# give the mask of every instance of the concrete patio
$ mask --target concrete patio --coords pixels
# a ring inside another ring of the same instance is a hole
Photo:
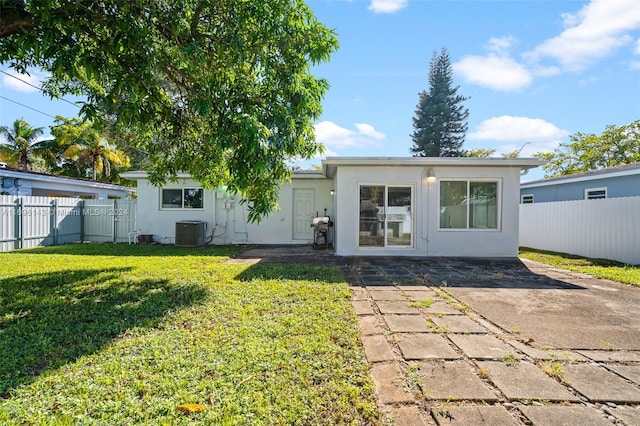
[[[362,343],[369,362],[379,404],[386,420],[396,425],[557,425],[640,425],[640,289],[527,261],[483,259],[436,258],[420,259],[398,258],[338,258],[325,251],[271,247],[249,249],[241,257],[248,261],[325,263],[341,267],[351,288],[353,305],[360,325]]]

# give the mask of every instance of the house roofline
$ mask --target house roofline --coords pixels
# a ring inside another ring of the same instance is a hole
[[[524,171],[546,164],[545,161],[535,158],[489,158],[467,157],[328,157],[322,161],[322,169],[324,175],[330,177],[334,175],[337,166],[403,166],[426,167],[448,166],[489,167],[517,167]]]
[[[74,186],[80,186],[103,189],[117,190],[135,192],[136,188],[132,187],[108,183],[96,181],[79,179],[65,176],[59,176],[36,172],[27,171],[6,167],[2,167],[0,170],[0,177],[5,178],[22,179],[26,179],[34,181],[52,183],[62,183]]]
[[[577,174],[548,178],[525,182],[520,185],[522,189],[555,185],[560,184],[582,182],[605,178],[611,178],[636,175],[640,174],[640,163],[632,163],[632,164],[609,168],[585,172]]]
[[[294,170],[292,177],[298,179],[316,179],[323,178],[326,176],[323,175],[321,170]],[[144,179],[148,179],[148,172],[144,171],[129,171],[120,174],[121,177],[132,180]],[[176,174],[176,178],[181,179],[193,179],[190,173],[183,172],[179,172]]]

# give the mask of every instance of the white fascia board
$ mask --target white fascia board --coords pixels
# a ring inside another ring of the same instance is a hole
[[[329,157],[322,161],[323,170],[323,174],[328,175],[333,175],[337,166],[392,166],[435,167],[440,166],[473,167],[481,166],[490,167],[518,167],[522,170],[526,170],[540,166],[545,164],[545,161],[535,158],[485,158],[463,157]]]
[[[121,177],[132,180],[148,179],[148,173],[144,171],[130,171],[119,174]],[[190,179],[193,177],[188,173],[182,172],[178,172],[175,177],[179,179]]]

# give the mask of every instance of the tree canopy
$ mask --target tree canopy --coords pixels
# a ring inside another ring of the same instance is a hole
[[[640,162],[640,119],[627,125],[619,126],[609,125],[601,135],[578,133],[570,136],[571,143],[562,143],[552,153],[539,153],[534,155],[548,162],[544,167],[546,177],[567,175]]]
[[[135,135],[137,145],[149,154],[149,176],[157,184],[174,179],[178,171],[188,172],[208,189],[223,185],[247,199],[250,220],[257,220],[275,208],[279,185],[292,174],[286,162],[294,158],[309,159],[324,148],[315,141],[313,122],[321,114],[321,100],[329,86],[327,82],[310,74],[310,65],[327,60],[338,45],[335,33],[320,23],[302,0],[109,0],[0,0],[0,62],[9,62],[14,69],[25,73],[30,67],[40,67],[51,73],[43,86],[49,95],[82,94],[88,96],[80,114],[94,122],[111,118],[117,127]]]
[[[97,180],[99,176],[108,179],[112,176],[112,172],[121,167],[128,167],[130,163],[127,155],[112,144],[105,138],[103,129],[91,122],[74,119],[69,120],[63,117],[57,117],[57,125],[51,127],[52,133],[55,137],[55,141],[60,159],[59,163],[62,168],[69,170],[69,166],[75,168],[80,176],[86,177],[88,169],[92,179]]]
[[[11,127],[5,126],[0,126],[0,134],[6,138],[6,142],[0,144],[0,160],[21,168],[26,171],[28,170],[34,159],[34,155],[39,149],[37,138],[44,133],[42,128],[34,128],[22,118],[14,121]]]
[[[463,155],[461,149],[467,128],[467,120],[469,112],[462,104],[467,98],[456,93],[460,86],[453,87],[453,73],[448,50],[443,48],[439,54],[434,52],[430,63],[429,78],[429,91],[421,91],[413,120],[414,131],[411,135],[414,144],[410,149],[414,156],[429,157],[454,157]]]

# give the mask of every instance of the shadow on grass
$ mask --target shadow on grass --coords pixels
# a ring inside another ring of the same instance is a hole
[[[27,383],[48,370],[56,369],[85,355],[94,353],[130,329],[136,327],[152,327],[157,325],[169,311],[192,304],[204,298],[204,291],[198,286],[169,284],[166,280],[127,280],[123,276],[130,268],[70,270],[61,272],[34,274],[0,280],[0,398],[8,397],[11,390],[22,384]]]
[[[213,245],[198,247],[178,247],[174,245],[166,245],[162,244],[152,245],[142,245],[122,243],[72,243],[63,245],[32,248],[3,253],[3,255],[8,256],[19,254],[42,254],[65,255],[100,256],[134,256],[138,257],[153,256],[177,256],[210,257],[214,256],[229,257],[241,252],[242,248],[235,246],[213,246]]]
[[[241,281],[250,281],[255,279],[266,280],[300,280],[315,281],[327,283],[344,283],[345,280],[339,268],[330,266],[321,266],[309,264],[293,263],[286,264],[284,263],[257,263],[249,267],[235,277]]]

